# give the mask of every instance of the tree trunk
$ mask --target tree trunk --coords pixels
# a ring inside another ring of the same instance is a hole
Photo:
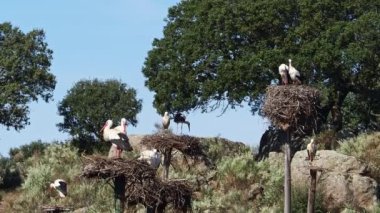
[[[114,179],[114,188],[115,206],[115,213],[122,213],[124,212],[125,204],[125,187],[126,185],[125,176],[119,176]]]
[[[315,207],[315,200],[316,188],[317,170],[315,169],[310,169],[310,174],[311,178],[310,183],[308,194],[308,200],[307,213],[314,213]]]
[[[165,150],[164,155],[164,161],[163,163],[164,167],[164,171],[163,175],[164,175],[163,179],[168,180],[169,178],[169,170],[171,159],[171,154],[172,150],[171,148],[167,150]]]
[[[287,131],[287,141],[284,146],[285,161],[284,166],[285,166],[284,170],[285,174],[284,183],[284,197],[285,195],[284,202],[284,213],[290,213],[291,211],[291,171],[290,162],[291,160],[290,155],[291,157],[289,142],[290,144],[290,133],[288,129]]]

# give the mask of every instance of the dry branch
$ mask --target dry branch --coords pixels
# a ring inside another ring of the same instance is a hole
[[[316,127],[318,119],[318,113],[320,105],[319,92],[317,89],[304,85],[283,85],[281,86],[270,86],[266,88],[265,102],[263,106],[262,111],[267,118],[276,126],[286,131],[290,128],[293,131],[299,131],[303,132],[312,130]]]

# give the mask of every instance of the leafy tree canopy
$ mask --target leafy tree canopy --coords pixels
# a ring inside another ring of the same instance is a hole
[[[57,124],[60,130],[60,131],[67,132],[73,136],[78,136],[81,138],[95,137],[100,139],[101,137],[99,131],[100,129],[108,119],[112,119],[114,124],[118,125],[121,118],[127,118],[128,124],[137,125],[136,115],[142,110],[142,100],[136,98],[136,90],[132,88],[128,88],[126,84],[116,80],[111,80],[101,81],[96,79],[94,80],[82,80],[76,83],[68,92],[64,99],[59,103],[58,108],[59,115],[63,116],[64,119],[62,123]]]
[[[260,107],[265,88],[279,79],[278,66],[282,63],[288,64],[288,59],[292,58],[292,63],[306,78],[306,83],[316,86],[323,91],[323,111],[325,118],[334,106],[339,110],[349,92],[380,99],[380,60],[379,56],[380,46],[380,2],[355,0],[331,1],[320,0],[312,1],[293,1],[263,0],[258,1],[244,0],[186,0],[169,9],[163,38],[155,39],[146,59],[142,71],[146,79],[145,85],[155,93],[154,105],[159,113],[166,111],[187,111],[200,108],[204,112],[222,107],[222,109],[233,108],[247,102],[254,114]]]
[[[52,56],[52,50],[48,49],[47,43],[45,41],[45,34],[43,30],[33,30],[27,33],[23,33],[20,29],[6,22],[0,25],[0,115],[0,124],[5,125],[8,129],[12,127],[17,130],[24,128],[30,122],[28,117],[29,111],[28,103],[32,101],[37,101],[40,97],[46,102],[52,99],[52,93],[55,88],[56,81],[54,75],[48,72],[51,64]]]

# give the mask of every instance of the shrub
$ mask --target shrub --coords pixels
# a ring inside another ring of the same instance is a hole
[[[223,157],[218,165],[217,165],[219,177],[220,180],[223,180],[224,184],[229,187],[233,187],[239,189],[246,189],[246,187],[255,182],[258,182],[258,176],[257,178],[258,169],[254,160],[252,156],[251,152],[247,152],[237,157]]]
[[[9,152],[10,158],[16,162],[22,162],[31,157],[34,155],[39,155],[43,153],[43,152],[49,144],[47,143],[45,143],[40,140],[36,141],[34,141],[28,144],[23,145],[18,148],[11,148]]]
[[[340,141],[340,147],[337,151],[344,154],[353,156],[359,159],[368,164],[369,168],[369,176],[373,178],[378,182],[380,181],[380,154],[379,156],[380,150],[380,132],[376,132],[371,134],[361,134],[357,137],[345,140]]]
[[[19,170],[14,161],[13,161],[9,158],[5,158],[0,156],[0,189],[5,189],[10,190],[8,189],[13,189],[21,185],[22,178]]]
[[[308,186],[305,185],[304,187],[298,186],[293,186],[292,189],[292,193],[291,202],[292,212],[297,213],[302,213],[307,212],[308,196]],[[321,194],[317,191],[315,199],[315,213],[323,213],[328,211],[324,208],[323,203],[323,198]]]
[[[284,174],[284,170],[281,164],[272,164],[267,160],[258,162],[259,173],[264,189],[264,194],[262,198],[259,203],[260,211],[261,213],[261,208],[265,208],[269,207],[273,209],[277,209],[277,207],[283,205],[283,194]]]
[[[57,205],[69,207],[76,209],[85,207],[87,212],[110,212],[113,207],[113,195],[112,188],[105,182],[98,182],[96,183],[79,178],[81,171],[81,161],[78,155],[78,150],[67,144],[61,144],[55,143],[46,148],[43,156],[35,156],[25,161],[27,177],[22,187],[22,193],[5,212],[35,212],[41,209],[41,205]],[[68,184],[68,196],[64,199],[60,199],[56,191],[49,189],[49,184],[58,178],[66,180]]]

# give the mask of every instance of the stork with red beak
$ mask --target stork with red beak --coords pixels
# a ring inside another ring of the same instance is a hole
[[[106,142],[110,142],[117,147],[118,152],[117,153],[117,157],[120,158],[122,150],[131,151],[133,150],[129,142],[129,139],[126,134],[126,121],[120,125],[122,127],[118,127],[111,129],[112,124],[113,124],[112,120],[107,120],[106,122],[100,131],[102,132],[103,130],[103,137]],[[120,121],[123,122],[123,119]]]

